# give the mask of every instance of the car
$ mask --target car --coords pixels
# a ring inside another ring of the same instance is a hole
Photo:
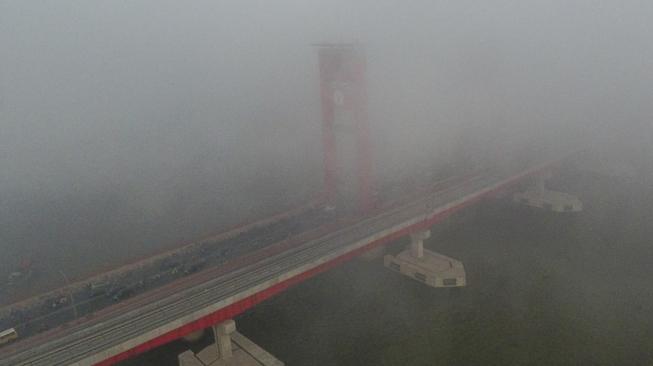
[[[18,338],[18,334],[16,330],[14,328],[10,328],[0,332],[0,345],[6,344],[15,340]]]

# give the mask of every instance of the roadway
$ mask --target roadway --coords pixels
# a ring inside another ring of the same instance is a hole
[[[503,174],[486,172],[466,180],[456,186],[424,194],[406,203],[376,213],[360,220],[347,220],[320,227],[309,234],[282,241],[245,255],[230,263],[203,271],[145,293],[62,327],[45,332],[0,350],[0,365],[25,365],[110,364],[233,316],[296,283],[328,269],[373,247],[395,239],[421,227],[427,227],[453,212],[474,203],[485,196],[507,187],[547,167],[549,162],[526,169]]]

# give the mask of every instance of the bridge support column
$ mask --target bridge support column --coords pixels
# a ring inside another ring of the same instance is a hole
[[[178,355],[179,366],[283,366],[284,364],[273,356],[245,337],[236,330],[236,326],[234,320],[228,320],[212,327],[215,337],[215,344],[210,345],[199,352],[195,354],[192,350],[188,350]]]
[[[578,212],[583,210],[583,204],[576,196],[562,192],[550,190],[546,188],[546,180],[551,176],[550,171],[537,176],[534,185],[530,188],[523,192],[513,194],[513,201],[526,206],[533,207],[555,212]]]
[[[227,360],[233,357],[232,348],[231,334],[235,332],[236,330],[235,322],[232,319],[227,321],[213,326],[213,331],[219,359]]]
[[[421,231],[414,232],[410,234],[411,242],[410,246],[411,254],[414,258],[420,259],[424,257],[424,253],[423,242],[424,240],[429,238],[431,233],[430,230],[423,230]]]
[[[384,256],[384,265],[392,270],[400,273],[432,287],[461,287],[466,285],[466,277],[463,264],[459,261],[444,255],[425,249],[424,248],[424,240],[430,238],[430,230],[420,230],[410,234],[411,242],[408,249],[403,251],[396,256],[388,255]]]

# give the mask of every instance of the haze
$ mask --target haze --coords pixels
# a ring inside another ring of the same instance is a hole
[[[321,189],[321,134],[316,54],[311,44],[318,42],[361,42],[367,51],[370,119],[374,133],[377,174],[381,180],[453,160],[460,149],[488,161],[506,159],[505,153],[522,148],[561,148],[589,143],[599,136],[621,134],[620,147],[635,146],[650,153],[653,71],[650,21],[653,11],[651,2],[549,1],[526,2],[512,1],[230,1],[5,1],[0,1],[0,239],[2,273],[27,256],[53,267],[66,266],[77,276],[145,255],[240,222],[264,216],[307,200]]]

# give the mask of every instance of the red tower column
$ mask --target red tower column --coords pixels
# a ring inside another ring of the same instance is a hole
[[[354,199],[359,209],[367,212],[373,205],[372,183],[373,167],[369,120],[367,110],[366,61],[362,46],[354,44],[318,44],[321,95],[324,159],[324,175],[326,199],[331,204],[346,205]]]

